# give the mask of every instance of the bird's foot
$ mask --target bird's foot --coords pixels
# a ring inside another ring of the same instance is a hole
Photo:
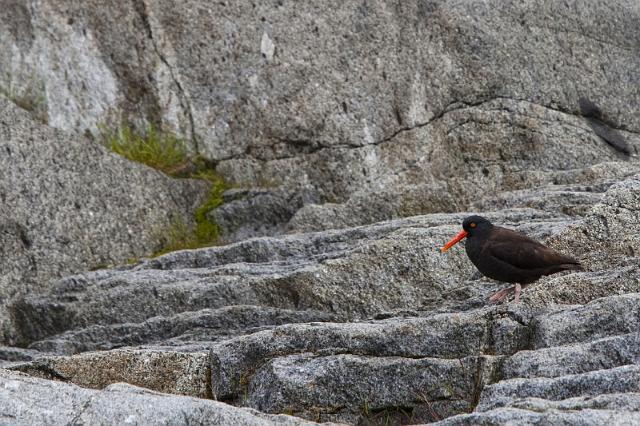
[[[503,302],[510,293],[515,290],[515,285],[514,287],[510,287],[503,289],[498,292],[494,294],[489,298],[489,302],[493,304],[495,304]],[[519,292],[518,294],[518,299],[519,297]]]
[[[521,284],[517,284],[512,287],[505,288],[494,294],[489,298],[489,302],[493,304],[501,303],[507,298],[509,294],[513,292],[515,293],[514,298],[514,303],[519,303],[520,301],[521,288],[522,288]]]

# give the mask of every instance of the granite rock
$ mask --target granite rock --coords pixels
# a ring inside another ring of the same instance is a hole
[[[61,131],[36,122],[27,113],[0,96],[0,232],[0,341],[11,342],[14,336],[8,325],[7,305],[21,295],[34,294],[47,289],[49,282],[73,273],[119,264],[153,253],[163,245],[162,232],[171,226],[172,221],[179,220],[186,224],[194,223],[194,210],[204,200],[208,184],[193,180],[175,180],[145,166],[125,160],[86,138]]]
[[[34,378],[21,374],[0,369],[0,404],[3,419],[14,425],[87,424],[181,425],[200,424],[207,425],[228,424],[254,426],[263,425],[303,425],[312,423],[297,418],[281,415],[265,415],[254,410],[233,407],[223,403],[194,398],[162,394],[125,384],[114,384],[101,391],[86,389],[70,384]]]

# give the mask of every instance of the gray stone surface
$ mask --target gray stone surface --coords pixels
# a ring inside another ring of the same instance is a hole
[[[209,218],[221,228],[221,238],[226,241],[238,241],[248,238],[258,236],[283,234],[287,230],[286,225],[299,209],[308,204],[320,201],[314,189],[310,186],[306,191],[304,188],[288,189],[281,187],[248,190],[234,189],[226,191],[223,195],[224,204],[209,213]]]
[[[211,350],[213,367],[212,372],[213,393],[220,398],[234,398],[241,394],[244,379],[263,364],[265,359],[303,352],[326,353],[345,353],[366,356],[416,358],[465,358],[471,356],[479,356],[486,353],[504,355],[527,348],[530,337],[527,325],[518,312],[499,309],[490,311],[475,311],[471,313],[441,314],[424,318],[394,318],[374,322],[339,324],[311,324],[283,326],[276,329],[239,337],[214,345]]]
[[[324,2],[222,2],[158,0],[121,4],[115,1],[70,2],[51,0],[30,4],[21,0],[4,9],[0,21],[0,85],[21,96],[31,92],[40,102],[37,108],[55,128],[95,133],[98,123],[151,122],[164,125],[191,140],[191,150],[217,162],[219,171],[240,187],[280,187],[289,196],[259,196],[248,202],[259,215],[249,216],[245,202],[223,208],[214,215],[230,227],[225,234],[233,240],[252,235],[346,227],[417,214],[467,210],[481,188],[494,196],[502,190],[514,191],[553,183],[569,169],[577,170],[605,161],[616,161],[621,168],[630,158],[610,147],[582,114],[577,100],[587,98],[601,108],[608,130],[625,138],[630,154],[638,152],[640,121],[635,113],[640,98],[637,50],[639,9],[635,0],[620,0],[605,6],[593,1],[579,0],[561,4],[550,0],[532,6],[523,1],[381,1],[364,4],[355,0]]]
[[[37,293],[47,288],[48,281],[73,273],[104,266],[125,263],[131,259],[150,254],[162,245],[161,231],[169,227],[172,220],[180,219],[186,224],[193,223],[193,212],[206,194],[207,185],[196,181],[171,179],[152,169],[123,159],[83,137],[62,132],[33,121],[29,115],[0,96],[0,227],[0,341],[13,341],[13,335],[7,324],[8,316],[6,305],[20,295]]]
[[[397,407],[396,412],[389,410],[395,421],[402,422],[401,413],[413,422],[427,419],[435,420],[433,413],[443,417],[470,411],[473,407],[474,396],[483,384],[483,373],[490,378],[495,368],[490,359],[472,357],[459,359],[414,359],[399,357],[373,357],[347,354],[337,355],[300,354],[275,359],[264,366],[252,377],[247,389],[248,395],[246,405],[268,412],[287,412],[307,418],[317,415],[323,419],[345,421],[351,424],[373,417],[388,407]]]
[[[15,48],[3,57],[7,83],[25,86],[30,80],[44,87],[50,120],[57,125],[84,131],[121,110],[139,118],[161,118],[186,132],[194,132],[211,158],[234,158],[244,154],[250,159],[289,157],[330,146],[360,146],[383,141],[396,133],[432,120],[455,102],[472,103],[495,97],[530,99],[549,107],[578,114],[578,98],[585,95],[614,118],[614,125],[637,130],[639,121],[628,105],[637,100],[635,43],[638,38],[637,3],[624,0],[605,6],[583,1],[564,4],[548,1],[534,7],[517,1],[499,2],[451,1],[437,3],[401,2],[361,4],[353,0],[327,4],[253,3],[246,1],[210,4],[197,0],[182,2],[163,0],[128,4],[116,13],[112,1],[81,4],[49,0],[30,7],[20,1],[4,12],[2,45]],[[89,83],[103,83],[97,89]]]
[[[476,409],[481,412],[498,407],[510,405],[511,401],[526,398],[538,398],[556,401],[585,396],[595,396],[611,393],[640,393],[640,365],[627,365],[608,369],[599,369],[591,372],[554,378],[518,378],[506,380],[486,387]]]
[[[560,311],[543,315],[536,319],[536,347],[546,347],[569,343],[584,342],[613,335],[632,333],[638,330],[640,326],[640,292],[618,296],[614,296],[596,300],[584,306],[574,307]]]
[[[101,391],[86,389],[70,384],[34,378],[21,374],[0,369],[0,405],[2,412],[1,422],[5,424],[20,425],[86,424],[118,425],[122,424],[145,425],[189,425],[193,424],[210,425],[232,424],[237,425],[303,425],[311,423],[300,419],[282,415],[275,416],[262,414],[254,410],[233,407],[220,402],[162,394],[124,384],[114,384]]]
[[[35,362],[23,364],[13,365],[9,369],[26,373],[32,376],[48,379],[68,381],[86,388],[101,389],[113,383],[124,382],[160,392],[211,399],[210,374],[211,376],[209,357],[208,353],[196,352],[185,353],[162,350],[114,350],[99,352],[88,352],[68,357],[39,357]]]
[[[139,256],[156,240],[145,232],[192,208],[201,189],[186,181],[178,183],[114,157],[84,139],[38,124],[3,101],[2,142],[13,144],[0,161],[0,224],[2,269],[11,300],[1,293],[7,342],[21,346],[0,346],[0,364],[50,381],[0,372],[0,417],[24,422],[89,423],[158,422],[258,424],[303,422],[205,401],[213,397],[273,414],[291,413],[311,421],[333,420],[366,424],[413,423],[442,420],[452,424],[629,424],[638,423],[638,368],[640,211],[639,6],[635,0],[543,2],[452,0],[441,1],[221,2],[155,0],[128,2],[101,1],[17,0],[0,10],[0,93],[42,121],[62,130],[95,134],[98,122],[116,126],[124,120],[162,125],[188,138],[191,152],[208,158],[234,186],[212,214],[230,245],[176,253],[122,267],[91,272],[86,269]],[[504,286],[478,276],[460,246],[443,255],[438,248],[455,233],[467,212],[481,213],[500,225],[513,227],[581,260],[586,271],[546,277],[524,289],[522,305],[485,306],[488,295]],[[596,124],[577,102],[585,96],[601,109]],[[120,381],[199,399],[159,394],[112,383]],[[611,136],[625,142],[624,153],[610,147]],[[30,203],[15,206],[15,193]]]
[[[232,337],[238,334],[257,331],[277,325],[313,321],[327,321],[333,318],[332,314],[315,311],[299,311],[261,306],[234,305],[215,309],[206,308],[198,311],[189,311],[167,316],[159,315],[140,322],[127,322],[119,324],[95,325],[67,331],[33,343],[29,346],[45,353],[70,354],[94,350],[104,350],[126,346],[134,346],[159,343],[164,346],[188,351],[208,349],[208,343]]]
[[[369,157],[376,159],[375,169],[367,172],[368,180],[359,184],[353,177],[343,179],[355,188],[347,195],[330,195],[326,204],[303,206],[288,223],[289,231],[309,231],[350,226],[404,216],[443,211],[448,212],[472,209],[495,210],[504,207],[533,207],[566,214],[585,213],[585,203],[598,201],[599,196],[589,191],[590,187],[604,189],[612,176],[614,181],[639,171],[637,161],[620,161],[614,153],[582,128],[585,124],[574,116],[522,101],[499,99],[456,110],[442,116],[439,121],[398,135],[392,143],[362,148],[370,151],[359,160],[365,163]],[[571,200],[559,207],[563,192],[571,192]],[[344,173],[348,166],[336,166],[337,173]],[[503,191],[516,191],[514,195],[499,195]],[[386,170],[393,170],[393,176],[384,176]],[[415,159],[427,159],[431,162],[427,164]],[[634,135],[631,139],[637,144],[640,140]],[[408,160],[401,160],[399,156],[408,156]]]
[[[578,424],[585,415],[563,407],[577,398],[599,398],[612,393],[620,394],[619,405],[593,406],[583,401],[584,411],[594,410],[594,419],[617,421],[634,412],[638,365],[637,332],[639,326],[637,261],[609,237],[625,237],[628,245],[635,246],[639,234],[622,234],[640,207],[635,197],[636,176],[610,186],[599,203],[581,217],[530,209],[518,209],[484,213],[495,223],[518,225],[518,229],[571,253],[571,241],[599,218],[608,228],[591,228],[585,235],[614,246],[603,254],[580,243],[573,252],[587,266],[587,271],[547,277],[524,289],[523,305],[486,307],[486,296],[501,286],[485,279],[476,279],[462,249],[442,255],[436,251],[458,228],[464,213],[426,215],[341,230],[252,239],[227,246],[173,253],[128,267],[73,276],[58,281],[47,295],[26,297],[11,307],[17,329],[30,353],[15,352],[13,364],[25,355],[35,360],[10,367],[41,377],[55,377],[97,388],[122,380],[161,391],[209,397],[271,413],[289,413],[315,421],[375,422],[428,422],[474,410],[472,417],[452,417],[452,421],[520,422],[561,421]],[[128,349],[60,357],[51,356],[120,346],[131,345]],[[600,259],[612,253],[604,270]],[[91,365],[105,366],[93,374]],[[608,206],[626,206],[617,212]]]
[[[640,365],[640,336],[639,332],[635,332],[586,342],[581,344],[557,346],[532,350],[520,351],[507,359],[502,368],[502,377],[507,379],[517,377],[527,378],[536,377],[558,377],[564,375],[575,374],[602,369],[607,369],[630,364]]]
[[[503,209],[507,208],[526,207],[547,211],[554,211],[572,216],[583,216],[589,213],[593,206],[601,201],[604,193],[614,181],[601,181],[594,185],[553,185],[539,189],[529,189],[503,192],[495,196],[487,196],[472,205],[479,211]]]
[[[559,245],[566,246],[570,243],[574,253],[588,253],[591,258],[591,264],[595,267],[604,269],[613,262],[619,262],[623,259],[636,257],[640,250],[640,238],[638,238],[637,225],[640,219],[640,175],[636,174],[613,185],[606,193],[601,203],[597,204],[587,216],[582,226],[567,230],[556,237]]]
[[[522,425],[532,425],[549,424],[596,426],[604,425],[627,426],[632,426],[640,422],[640,414],[636,412],[630,412],[614,410],[580,408],[575,411],[550,409],[543,411],[508,408],[501,408],[485,412],[456,416],[433,424],[438,426],[469,425],[488,425],[507,425],[511,426]]]
[[[27,297],[11,305],[10,310],[17,336],[22,345],[33,344],[46,350],[82,348],[95,349],[95,339],[104,345],[141,344],[179,336],[198,323],[196,311],[225,308],[236,305],[250,305],[277,308],[293,322],[334,319],[345,320],[363,318],[394,309],[431,309],[484,305],[483,297],[497,286],[490,281],[465,282],[472,274],[472,268],[461,249],[445,257],[437,251],[458,227],[444,224],[459,223],[464,214],[426,216],[333,232],[295,235],[282,238],[254,239],[232,245],[201,250],[177,252],[127,268],[94,272],[65,278],[53,284],[48,294]],[[488,215],[503,222],[531,220],[531,235],[568,225],[568,219],[529,209],[520,209]],[[237,317],[217,326],[213,318],[203,339],[211,341],[217,327],[220,331],[278,324],[267,312],[254,316],[241,314],[242,310],[231,310]],[[79,340],[69,346],[67,337],[61,336],[62,342],[52,342],[50,337],[74,330]],[[99,337],[101,330],[111,340],[106,342]],[[133,323],[143,323],[137,335]],[[111,327],[105,330],[91,326]]]
[[[596,134],[606,142],[613,148],[626,155],[630,155],[631,151],[623,136],[613,128],[610,127],[607,123],[608,119],[598,106],[596,105],[587,98],[581,97],[578,101],[581,113],[587,120]]]

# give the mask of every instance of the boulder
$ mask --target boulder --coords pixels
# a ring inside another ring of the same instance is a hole
[[[176,219],[191,225],[194,220],[194,210],[206,197],[207,183],[191,180],[175,180],[145,166],[131,162],[107,151],[104,147],[81,136],[63,132],[36,122],[29,115],[0,96],[0,254],[0,341],[12,342],[13,334],[8,325],[7,305],[21,295],[38,293],[47,290],[49,282],[73,273],[124,263],[152,253],[160,248],[163,242],[162,234]]]

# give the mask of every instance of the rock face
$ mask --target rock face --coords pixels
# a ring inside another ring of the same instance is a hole
[[[448,1],[220,2],[154,0],[125,3],[43,1],[33,3],[13,2],[0,12],[0,72],[4,95],[61,131],[39,124],[1,99],[0,192],[2,291],[6,346],[0,346],[0,415],[27,424],[45,422],[51,410],[57,422],[131,423],[292,424],[327,421],[355,424],[632,424],[640,422],[640,226],[640,99],[638,3],[630,0],[604,5],[593,2]],[[155,244],[151,230],[177,216],[188,217],[203,188],[190,181],[174,181],[113,156],[68,131],[94,132],[98,122],[118,124],[119,118],[161,124],[189,138],[192,152],[212,161],[234,187],[223,195],[225,203],[210,213],[228,245],[172,253],[120,267],[87,271],[98,263],[122,263]],[[478,276],[460,246],[443,255],[438,252],[471,211],[503,226],[512,227],[582,261],[585,271],[548,276],[524,289],[521,305],[486,306],[487,297],[505,286]],[[29,83],[46,95],[41,103],[27,102]],[[583,109],[585,97],[599,109]]]
[[[97,123],[121,121],[162,123],[192,141],[192,150],[217,163],[219,171],[237,186],[250,188],[245,202],[223,207],[216,214],[227,240],[238,241],[249,235],[274,235],[283,231],[308,231],[352,226],[418,214],[466,210],[481,190],[492,194],[563,183],[570,185],[589,183],[573,172],[605,161],[623,160],[629,157],[611,148],[592,126],[593,116],[581,117],[580,98],[596,104],[610,131],[625,140],[625,153],[638,153],[638,42],[640,35],[637,1],[625,0],[603,6],[584,1],[524,3],[519,1],[395,1],[387,2],[334,1],[320,5],[279,2],[172,0],[73,3],[48,0],[33,5],[17,0],[0,15],[0,82],[16,94],[36,93],[51,125],[68,130],[96,132]]]
[[[28,114],[0,96],[0,264],[0,325],[2,329],[0,341],[12,341],[13,335],[7,324],[6,305],[17,296],[42,291],[48,281],[75,272],[122,263],[151,253],[160,248],[162,240],[161,232],[169,227],[172,220],[180,219],[185,223],[193,223],[193,211],[206,195],[207,186],[201,182],[171,179],[154,170],[125,160],[84,138],[65,133],[34,122]]]

